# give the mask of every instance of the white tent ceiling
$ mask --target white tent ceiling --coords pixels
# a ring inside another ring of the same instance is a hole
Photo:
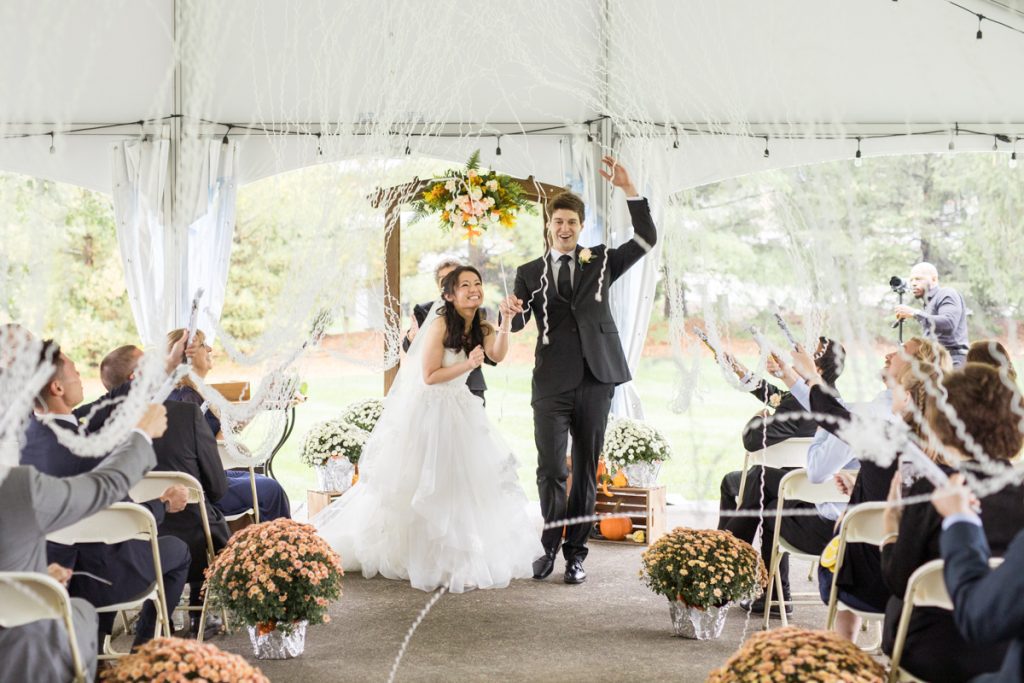
[[[1024,63],[1024,33],[983,21],[984,39],[976,40],[977,18],[943,0],[726,0],[580,0],[558,3],[536,0],[497,3],[301,0],[219,0],[215,3],[178,0],[9,0],[0,6],[0,137],[0,168],[110,191],[110,148],[115,140],[140,135],[139,125],[65,135],[61,131],[184,115],[190,133],[222,137],[229,123],[240,142],[241,183],[317,162],[315,138],[266,134],[261,129],[325,132],[324,159],[362,152],[355,133],[386,121],[395,127],[394,153],[409,145],[417,152],[458,159],[477,146],[492,155],[494,140],[482,143],[472,136],[504,132],[502,169],[561,182],[559,144],[585,122],[610,114],[622,135],[663,136],[667,148],[679,130],[681,152],[670,164],[675,188],[768,167],[853,156],[854,141],[819,138],[864,137],[865,155],[945,149],[948,135],[871,139],[875,135],[961,128],[1010,136],[1024,135],[1024,93],[1018,78]],[[988,0],[962,0],[967,9],[1024,30],[1024,17],[1013,4]],[[993,138],[961,136],[957,149],[992,149]],[[511,135],[554,126],[559,128],[515,137]],[[763,158],[764,141],[768,136],[771,158]],[[456,137],[418,136],[442,131]],[[50,155],[50,131],[58,132]],[[738,137],[693,132],[740,133]]]

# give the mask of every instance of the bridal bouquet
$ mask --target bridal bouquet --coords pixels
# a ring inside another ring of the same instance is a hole
[[[309,467],[325,466],[330,460],[344,458],[354,465],[358,463],[364,446],[368,438],[368,432],[355,423],[338,420],[333,420],[316,424],[307,433],[299,459]]]
[[[749,544],[738,539],[729,532],[717,530],[701,530],[679,527],[657,540],[644,554],[641,575],[647,585],[656,593],[698,609],[721,606],[734,601],[756,597],[767,584],[766,568],[757,551]]]
[[[372,432],[383,411],[383,401],[378,399],[369,399],[351,404],[350,404],[341,415],[340,421],[355,425],[367,432]]]
[[[137,683],[147,683],[151,681],[176,681],[207,680],[236,681],[242,683],[270,683],[258,668],[253,667],[241,656],[225,652],[213,645],[179,638],[157,638],[146,643],[132,653],[117,660],[114,667],[103,671],[101,675],[103,681]]]
[[[707,683],[739,683],[743,681],[779,681],[787,683],[801,683],[805,681],[844,681],[852,683],[877,683],[885,680],[885,670],[880,664],[850,641],[834,632],[788,627],[755,633],[749,637],[736,653],[719,668],[710,673]]]
[[[647,423],[627,418],[618,418],[610,423],[606,432],[602,457],[609,463],[621,468],[640,463],[651,463],[660,462],[671,458],[671,449],[667,441],[661,433]]]
[[[234,534],[206,572],[208,590],[245,623],[256,626],[262,634],[276,629],[287,632],[304,622],[317,623],[330,621],[326,611],[330,604],[341,596],[342,563],[339,556],[315,531],[314,527],[284,518],[249,526]]]
[[[535,213],[536,209],[524,196],[522,188],[511,177],[491,171],[484,173],[480,171],[479,150],[476,150],[467,162],[465,171],[449,170],[445,177],[434,182],[418,197],[411,202],[419,218],[438,213],[441,225],[447,232],[453,229],[465,232],[464,239],[473,240],[490,227],[499,225],[509,228],[513,227],[520,211]]]

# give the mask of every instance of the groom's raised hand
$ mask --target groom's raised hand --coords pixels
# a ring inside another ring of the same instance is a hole
[[[625,168],[618,163],[616,159],[607,155],[601,158],[602,163],[607,169],[603,168],[599,169],[600,175],[612,183],[613,186],[621,188],[624,192],[627,198],[640,196],[638,192],[633,184],[629,175]]]

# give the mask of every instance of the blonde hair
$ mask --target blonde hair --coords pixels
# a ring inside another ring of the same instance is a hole
[[[915,361],[928,364],[941,373],[950,372],[953,368],[951,356],[947,350],[935,341],[922,337],[915,336],[907,340],[906,344],[912,342],[917,343],[917,350],[913,355],[910,364],[904,374],[910,370]],[[903,376],[896,380],[902,383]]]

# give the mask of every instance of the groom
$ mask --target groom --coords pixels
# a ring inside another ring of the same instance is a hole
[[[606,155],[600,174],[626,195],[635,237],[618,248],[609,249],[602,245],[583,250],[577,243],[586,216],[582,199],[567,191],[554,197],[547,204],[546,244],[549,248],[543,256],[517,268],[514,293],[506,302],[514,315],[512,331],[519,332],[533,315],[539,328],[532,391],[538,465],[537,480],[544,522],[591,515],[595,510],[597,461],[602,448],[609,409],[615,386],[631,379],[609,303],[609,286],[648,252],[656,243],[656,231],[646,199],[640,197],[625,169]],[[582,565],[588,551],[586,543],[592,522],[567,526],[563,548],[566,565],[564,581],[570,584],[581,584],[587,577]],[[545,529],[541,538],[545,553],[533,563],[534,578],[540,580],[551,575],[564,528]],[[572,434],[572,488],[567,500],[567,435]]]

